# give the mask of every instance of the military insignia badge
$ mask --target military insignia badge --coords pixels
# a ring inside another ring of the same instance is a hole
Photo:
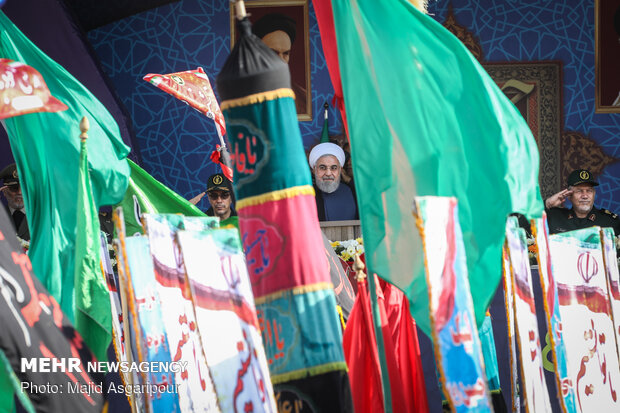
[[[16,168],[12,173],[13,178],[18,179],[18,175],[17,170]]]
[[[588,218],[589,220],[594,221],[596,220],[596,215],[594,214],[590,214]]]
[[[220,185],[222,183],[223,179],[220,175],[216,175],[213,179],[213,183],[216,185]]]
[[[579,175],[581,179],[586,180],[588,180],[590,177],[588,172],[584,170],[585,171],[581,171]]]

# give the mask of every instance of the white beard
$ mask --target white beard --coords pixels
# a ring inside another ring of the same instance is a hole
[[[330,180],[324,181],[317,179],[316,182],[317,187],[323,192],[327,193],[331,193],[335,192],[338,188],[340,184],[340,176],[338,176],[335,180],[331,181]]]

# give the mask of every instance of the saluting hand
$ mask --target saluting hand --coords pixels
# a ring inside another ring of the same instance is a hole
[[[569,189],[565,189],[551,196],[545,200],[545,208],[562,207],[565,201],[573,192],[573,191]]]
[[[188,201],[192,204],[195,205],[205,196],[206,192],[203,192]]]

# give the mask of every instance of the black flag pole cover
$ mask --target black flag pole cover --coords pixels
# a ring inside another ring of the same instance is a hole
[[[348,412],[353,410],[346,364],[342,344],[341,325],[336,307],[336,299],[317,215],[314,191],[301,137],[288,65],[252,32],[251,24],[245,16],[238,23],[239,38],[217,78],[217,86],[226,123],[234,173],[234,186],[240,231],[273,386],[276,400],[280,406],[292,405],[300,411],[326,412],[331,411]]]
[[[256,36],[252,32],[251,22],[246,17],[237,22],[239,38],[228,59],[217,77],[217,86],[221,101],[231,100],[267,91],[285,88],[291,88],[290,74],[288,65]]]
[[[103,406],[103,375],[99,373],[88,373],[88,362],[95,362],[95,358],[64,314],[56,301],[41,284],[33,272],[29,258],[21,249],[5,209],[0,206],[0,327],[3,331],[0,335],[0,348],[4,353],[20,382],[21,388],[28,396],[37,412],[100,412]]]

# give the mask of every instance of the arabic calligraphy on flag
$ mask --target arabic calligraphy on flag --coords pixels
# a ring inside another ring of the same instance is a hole
[[[143,216],[155,273],[155,286],[161,299],[162,321],[167,333],[170,354],[173,362],[186,361],[189,368],[175,373],[175,379],[178,386],[179,403],[182,412],[219,412],[214,384],[210,376],[201,340],[197,330],[197,324],[182,256],[179,245],[175,238],[177,231],[185,228],[184,216],[177,214],[145,214]],[[204,222],[204,230],[218,225],[217,219],[211,217],[196,218]]]
[[[0,61],[0,119],[2,119],[37,112],[54,112],[67,110],[69,108],[57,99],[52,96],[42,76],[37,70],[32,67],[3,57]]]
[[[215,122],[219,136],[224,136],[226,132],[225,120],[207,76],[203,69],[200,67],[195,70],[191,70],[166,74],[147,74],[143,79],[180,100],[204,114]]]
[[[508,251],[510,267],[505,269],[506,273],[511,272],[510,286],[514,300],[514,309],[507,309],[514,312],[516,327],[516,335],[520,353],[521,376],[527,378],[523,383],[523,391],[526,405],[534,411],[552,411],[547,387],[543,371],[542,352],[540,344],[540,335],[538,329],[531,274],[524,230],[518,227],[517,218],[510,217],[506,226],[506,242]]]
[[[575,412],[575,393],[573,387],[569,385],[568,370],[565,345],[562,333],[562,319],[560,313],[556,282],[549,249],[549,237],[546,213],[543,213],[543,218],[535,219],[532,227],[535,231],[536,244],[538,252],[537,256],[539,265],[539,271],[544,299],[547,301],[544,307],[547,319],[547,329],[552,332],[549,336],[553,344],[553,350],[556,357],[552,357],[557,374],[554,375],[556,380],[556,386],[560,391],[560,397],[562,397],[566,412]]]

